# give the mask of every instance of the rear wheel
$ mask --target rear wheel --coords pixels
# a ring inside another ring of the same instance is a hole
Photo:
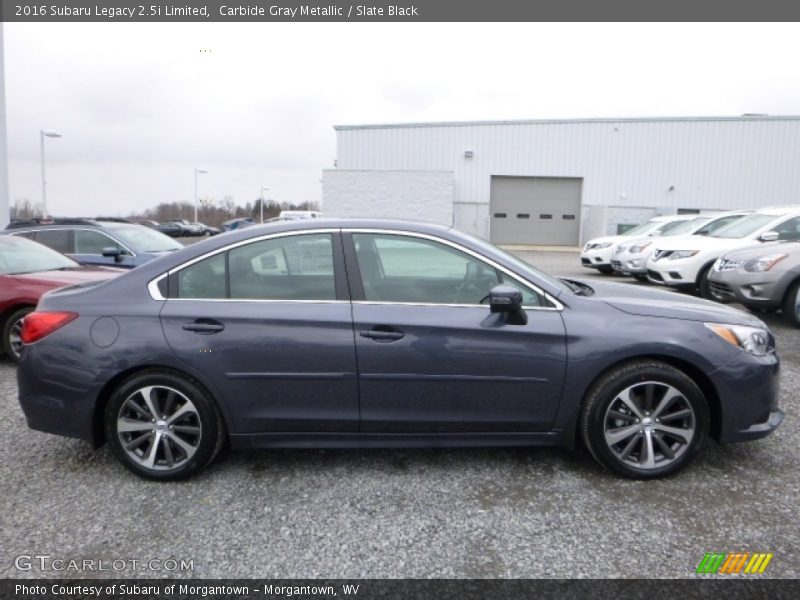
[[[220,415],[213,401],[203,389],[192,379],[166,371],[148,370],[133,376],[120,385],[110,399],[105,411],[105,425],[106,437],[118,459],[129,469],[139,475],[156,480],[174,480],[183,479],[195,474],[210,464],[219,452],[225,437],[225,429]]]
[[[784,316],[788,323],[796,327],[800,327],[800,279],[799,279],[790,285],[785,294],[782,306],[782,311]]]
[[[21,333],[22,331],[22,325],[24,318],[35,309],[32,307],[27,307],[18,310],[11,314],[4,324],[2,334],[2,348],[6,355],[14,362],[19,362],[22,347]]]
[[[615,473],[632,478],[654,478],[675,473],[695,458],[707,434],[709,423],[709,415],[704,396],[696,384],[684,373],[664,363],[644,360],[628,363],[614,369],[600,379],[589,392],[581,418],[581,432],[586,445],[596,460]]]

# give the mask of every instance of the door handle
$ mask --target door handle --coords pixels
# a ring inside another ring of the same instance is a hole
[[[209,335],[223,331],[225,327],[222,323],[212,320],[198,320],[198,321],[183,324],[182,328],[187,331],[205,335]]]
[[[396,329],[388,327],[379,327],[381,326],[368,330],[363,330],[360,332],[360,336],[382,342],[389,342],[398,340],[404,338],[404,333]]]

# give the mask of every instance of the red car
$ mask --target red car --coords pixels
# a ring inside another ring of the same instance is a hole
[[[22,322],[25,316],[34,310],[42,294],[55,288],[112,278],[126,271],[118,269],[99,267],[85,267],[45,246],[25,238],[0,235],[0,330],[2,334],[0,349],[14,362],[18,361],[22,345],[20,337]]]

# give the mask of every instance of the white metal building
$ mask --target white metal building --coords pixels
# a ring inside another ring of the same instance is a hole
[[[323,172],[323,211],[326,216],[398,218],[453,224],[458,228],[502,244],[576,245],[592,237],[615,233],[623,226],[637,224],[655,215],[800,203],[800,117],[753,116],[702,118],[607,119],[337,126],[337,167]]]
[[[4,228],[7,224],[10,217],[9,210],[9,190],[8,183],[7,150],[6,115],[5,105],[4,46],[3,26],[0,22],[0,229]]]

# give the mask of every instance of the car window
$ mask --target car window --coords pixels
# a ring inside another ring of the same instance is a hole
[[[541,306],[541,300],[538,294],[490,265],[468,254],[444,244],[435,241],[405,236],[386,234],[354,234],[353,238],[366,301],[432,304],[485,304],[490,289],[501,283],[512,285],[523,292],[523,304],[527,306]]]
[[[183,298],[203,299],[294,300],[336,300],[332,239],[330,234],[296,235],[254,242],[205,259],[178,272],[178,297]]]
[[[45,246],[26,239],[15,236],[0,236],[0,274],[7,275],[30,273],[64,269],[77,269],[81,267],[72,260]]]
[[[774,227],[772,230],[779,234],[779,240],[792,240],[790,241],[800,240],[800,217],[796,217],[787,220]]]
[[[75,230],[75,254],[87,254],[102,255],[104,248],[115,248],[121,251],[123,250],[118,243],[102,232],[90,230]]]
[[[732,215],[727,217],[717,219],[712,221],[703,227],[702,230],[706,231],[708,234],[712,234],[717,231],[743,218],[746,215]]]
[[[752,234],[758,230],[777,218],[773,215],[755,213],[745,217],[717,230],[712,237],[736,239],[740,239]]]
[[[652,233],[655,235],[663,235],[680,226],[686,222],[681,220],[676,220],[674,221],[669,221],[664,223],[659,227],[655,229]]]
[[[35,232],[34,240],[62,253],[72,253],[70,241],[70,231],[66,229],[54,229],[52,230],[40,230]]]
[[[165,252],[177,250],[183,247],[183,245],[159,231],[143,226],[135,224],[125,224],[109,223],[107,226],[120,240],[131,248],[135,252]]]

